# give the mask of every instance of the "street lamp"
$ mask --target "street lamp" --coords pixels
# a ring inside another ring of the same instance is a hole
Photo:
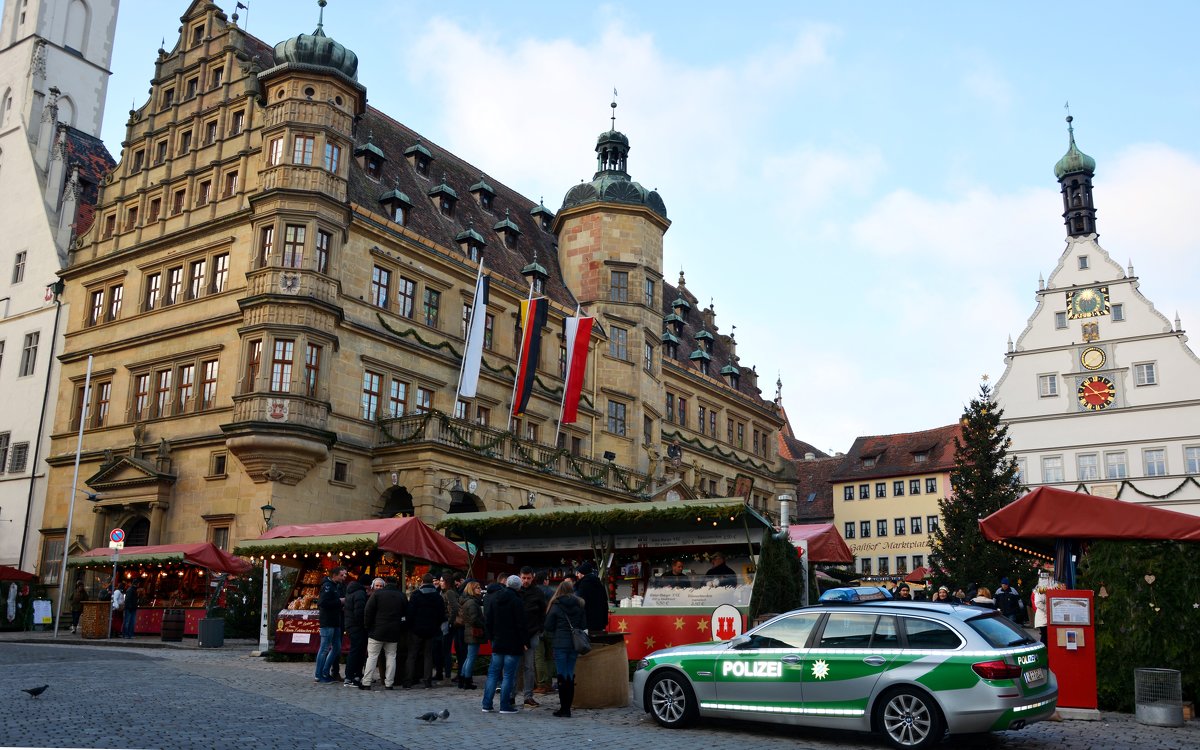
[[[271,569],[269,560],[264,553],[263,560],[263,576],[261,604],[259,641],[258,655],[265,656],[269,650],[269,617],[271,601]],[[276,509],[269,501],[260,507],[266,531],[270,530],[272,526],[272,520]]]

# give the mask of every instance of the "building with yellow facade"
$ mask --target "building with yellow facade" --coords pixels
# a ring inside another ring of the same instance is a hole
[[[938,501],[951,494],[950,473],[954,467],[955,439],[961,432],[958,424],[920,432],[858,437],[832,474],[834,521],[854,555],[856,568],[864,579],[899,578],[927,564],[930,551],[929,534],[938,526],[940,519]]]
[[[158,52],[148,102],[130,112],[120,162],[103,185],[92,230],[79,238],[62,277],[70,304],[41,545],[53,550],[65,537],[78,427],[83,426],[79,490],[98,497],[76,504],[70,550],[100,546],[110,528],[124,527],[130,545],[209,540],[226,549],[261,532],[263,505],[274,506],[276,523],[297,523],[411,514],[433,523],[449,512],[740,495],[759,507],[791,486],[791,467],[775,450],[783,418],[777,402],[762,399],[754,369],[739,364],[734,338],[719,332],[712,307],[702,309],[681,273],[675,285],[663,277],[663,236],[670,226],[663,198],[633,181],[628,172],[629,139],[614,128],[599,136],[593,179],[571,187],[557,213],[528,199],[366,103],[356,55],[318,29],[269,46],[244,32],[214,4],[197,0],[186,9],[177,43]],[[531,288],[551,301],[531,402],[522,418],[509,423],[521,305]],[[578,422],[557,425],[566,354],[562,320],[578,309],[596,318]],[[455,401],[466,327],[480,260],[492,278],[480,383],[476,398]]]

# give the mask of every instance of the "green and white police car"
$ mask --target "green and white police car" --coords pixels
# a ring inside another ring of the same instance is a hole
[[[835,590],[843,601],[826,601],[779,616],[727,642],[703,643],[658,650],[639,662],[633,681],[633,701],[664,727],[684,727],[700,717],[729,718],[883,733],[895,748],[919,749],[934,745],[946,735],[1018,729],[1054,714],[1058,693],[1056,677],[1049,671],[1046,648],[998,613],[973,606],[892,600],[884,595],[871,602],[865,590]]]

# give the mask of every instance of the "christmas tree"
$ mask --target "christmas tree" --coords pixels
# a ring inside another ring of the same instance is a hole
[[[773,531],[769,529],[765,532],[761,545],[755,581],[749,606],[749,615],[752,623],[761,615],[783,613],[801,606],[805,584],[799,553],[789,540],[775,538]]]
[[[936,584],[966,588],[975,583],[995,591],[1002,577],[1008,577],[1015,587],[1019,579],[1032,580],[1032,560],[1010,549],[986,540],[979,527],[978,521],[1016,500],[1023,492],[1015,460],[1008,456],[1007,450],[1011,443],[1006,426],[1001,423],[1002,410],[998,408],[985,377],[978,396],[969,403],[961,419],[961,435],[955,438],[955,467],[951,473],[951,495],[938,501],[942,524],[931,533],[930,563]]]

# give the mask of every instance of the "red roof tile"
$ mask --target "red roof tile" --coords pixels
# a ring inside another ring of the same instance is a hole
[[[836,482],[934,472],[946,471],[954,468],[955,440],[961,433],[960,424],[955,424],[919,432],[874,436],[862,436],[856,439],[831,480]],[[917,459],[918,455],[925,455],[924,462]]]

